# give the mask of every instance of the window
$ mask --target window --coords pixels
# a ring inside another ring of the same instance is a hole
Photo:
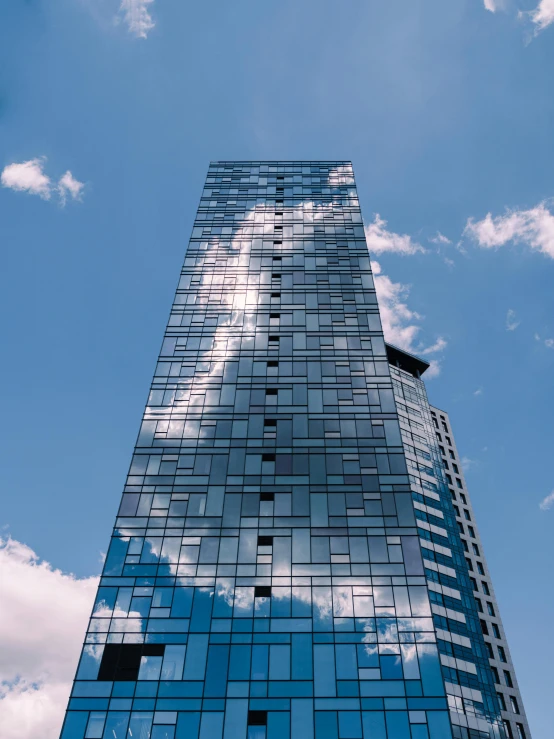
[[[466,509],[464,509],[464,516],[466,520],[470,521],[471,519],[469,511]]]
[[[490,660],[495,658],[493,648],[491,643],[487,641],[485,641],[485,645],[487,649]]]
[[[513,688],[513,683],[512,679],[511,674],[508,670],[504,670],[503,672],[506,685],[510,688]]]
[[[507,662],[506,654],[505,650],[502,646],[498,645],[497,650],[498,648],[499,657],[501,662]]]
[[[482,587],[483,591],[486,595],[490,595],[490,590],[487,582],[486,581],[482,581]]]
[[[495,684],[500,684],[500,680],[498,671],[496,667],[492,666],[491,665],[491,670]]]
[[[507,709],[505,699],[503,694],[499,692],[497,692],[497,694],[501,710],[506,711]]]
[[[472,548],[473,552],[475,555],[480,556],[479,548],[478,547],[475,543],[472,543]]]
[[[448,474],[445,475],[445,476],[447,480],[448,484],[452,484],[452,477]]]
[[[465,494],[461,493],[463,494],[460,494],[460,498],[461,498],[463,504],[466,505],[467,505],[467,502]]]
[[[459,517],[460,516],[460,512],[459,508],[455,505],[453,506],[455,513],[455,515]]]
[[[514,739],[514,738],[510,723],[506,720],[503,720],[504,727],[506,731],[506,733],[507,739]]]
[[[475,538],[475,532],[473,527],[472,526],[468,526],[468,530],[471,537],[474,538]]]
[[[457,464],[453,463],[452,465],[454,473],[456,474],[460,474],[459,471]]]
[[[500,639],[501,637],[500,631],[498,626],[496,623],[492,622],[491,625],[492,625],[493,633],[495,637],[495,638]]]
[[[519,714],[520,713],[518,704],[517,700],[515,696],[509,695],[511,696],[509,696],[512,709],[512,710],[515,714]]]
[[[445,454],[445,450],[443,446],[439,445],[439,449],[442,455],[444,456]]]
[[[476,562],[479,574],[484,575],[485,575],[485,572],[482,563],[479,561]]]
[[[458,488],[462,488],[462,483],[460,479],[458,478],[456,478],[456,483]]]
[[[106,681],[136,681],[140,679],[158,679],[165,648],[163,644],[107,644],[104,649],[97,680]],[[158,673],[154,678],[150,675]]]
[[[519,723],[516,724],[518,735],[518,739],[526,739],[526,736],[523,725]]]
[[[449,436],[446,436],[445,438],[448,445],[451,446],[452,446],[452,443]]]
[[[449,454],[450,458],[454,460],[455,458],[455,456],[452,450],[450,448],[449,450]]]
[[[487,608],[489,615],[495,617],[495,611],[492,603],[491,602],[487,602]]]
[[[478,587],[477,582],[474,578],[470,577],[471,584],[474,591],[478,592]]]
[[[482,631],[483,634],[488,636],[489,635],[488,626],[486,621],[482,619],[480,619],[480,623]],[[497,668],[493,668],[494,671]],[[497,683],[500,680],[496,680]]]
[[[443,421],[441,421],[441,423],[442,427],[445,432],[448,432],[448,428],[445,422]]]
[[[477,610],[481,613],[483,612],[482,604],[480,599],[479,598],[475,598],[475,601],[477,606]]]

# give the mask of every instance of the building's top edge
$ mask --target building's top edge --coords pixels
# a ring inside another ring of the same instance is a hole
[[[210,161],[210,165],[231,164],[279,164],[347,164],[351,165],[353,161],[346,159],[329,160],[317,159],[311,160],[214,160]]]
[[[430,363],[408,352],[393,345],[386,343],[387,356],[390,364],[404,370],[417,377],[423,374],[429,367]]]
[[[438,411],[443,414],[447,416],[449,415],[448,412],[441,408],[430,403],[429,406],[432,410],[434,410]]]

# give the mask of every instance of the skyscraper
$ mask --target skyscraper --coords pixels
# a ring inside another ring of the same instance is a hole
[[[469,574],[458,524],[421,376],[427,363],[385,345],[351,163],[318,162],[215,162],[211,164],[137,440],[62,733],[62,739],[308,739],[508,739]],[[503,695],[522,701],[515,689],[501,689]],[[521,713],[522,736],[530,737]]]

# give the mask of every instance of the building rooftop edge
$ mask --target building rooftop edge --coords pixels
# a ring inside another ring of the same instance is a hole
[[[430,363],[400,348],[386,342],[387,357],[390,364],[404,370],[417,377],[423,374],[429,367]]]

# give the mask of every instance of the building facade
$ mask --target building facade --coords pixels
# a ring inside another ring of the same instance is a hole
[[[351,162],[214,162],[210,166],[129,471],[63,727],[63,739],[507,739],[499,701],[465,555],[421,374],[426,363],[385,346]],[[503,693],[520,698],[515,687]],[[530,737],[522,714],[524,737]]]
[[[531,735],[492,584],[448,414],[429,404],[422,376],[429,364],[394,347],[387,345],[393,383],[420,533],[423,555],[437,635],[437,640],[453,724],[476,728],[486,734],[488,725],[500,721],[507,739],[528,739]]]

